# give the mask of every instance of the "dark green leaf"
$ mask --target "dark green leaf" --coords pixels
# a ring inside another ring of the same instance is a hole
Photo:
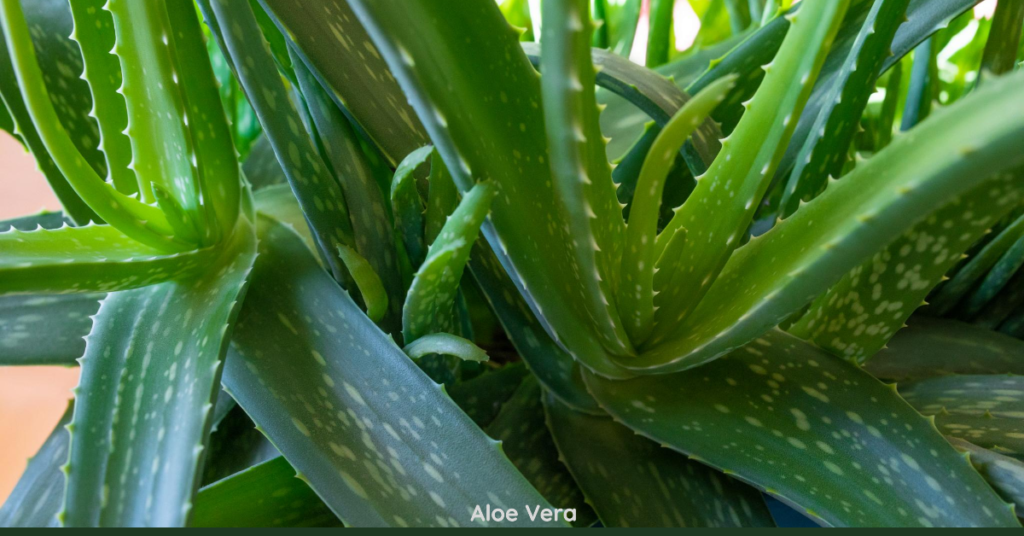
[[[0,527],[58,527],[57,514],[60,508],[65,486],[65,476],[61,471],[61,467],[68,459],[68,433],[65,427],[71,422],[73,405],[69,404],[63,416],[37,453],[29,462],[28,466],[0,509]]]
[[[470,380],[457,383],[447,390],[452,399],[479,427],[484,428],[491,423],[505,403],[509,399],[529,373],[526,367],[521,363],[513,363],[496,370],[484,373]]]

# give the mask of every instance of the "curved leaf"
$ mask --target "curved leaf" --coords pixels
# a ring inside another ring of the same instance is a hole
[[[982,416],[986,415],[1007,419],[1024,419],[1024,376],[1002,375],[956,375],[928,378],[900,385],[899,391],[902,397],[924,415],[935,415],[941,413]],[[1024,430],[1024,421],[1020,427]]]
[[[950,442],[957,450],[967,453],[972,464],[976,469],[1004,500],[1014,505],[1017,510],[1024,509],[1024,463],[1016,459],[982,448],[960,439],[950,438]]]
[[[369,318],[375,322],[380,322],[388,308],[388,297],[380,278],[366,259],[361,256],[353,249],[343,244],[338,244],[338,252],[355,282],[366,305],[366,311]]]
[[[33,295],[0,297],[0,366],[23,365],[54,365],[77,366],[76,360],[83,355],[85,348],[84,338],[92,326],[91,316],[97,312],[102,294],[84,294],[66,295]]]
[[[44,443],[29,462],[26,469],[0,509],[0,527],[58,527],[57,515],[64,492],[65,476],[60,469],[62,464],[67,461],[69,437],[65,427],[71,422],[73,406],[70,402],[64,414]]]
[[[406,346],[404,350],[412,359],[416,360],[428,355],[436,354],[456,357],[464,361],[484,362],[489,360],[486,353],[470,341],[449,333],[434,333],[419,337],[412,343]]]

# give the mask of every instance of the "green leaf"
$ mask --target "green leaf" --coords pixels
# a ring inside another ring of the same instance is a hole
[[[224,377],[226,388],[300,473],[305,475],[314,490],[348,526],[412,525],[469,525],[473,506],[483,500],[507,504],[546,504],[484,434],[422,373],[394,343],[364,316],[352,300],[322,271],[294,233],[281,226],[264,222],[259,258],[234,337],[237,353],[228,359]],[[281,393],[299,393],[295,398]]]
[[[900,89],[902,81],[902,64],[897,62],[889,72],[887,82],[885,88],[885,97],[882,106],[882,110],[877,129],[878,133],[878,138],[876,142],[876,151],[885,148],[891,142],[897,109],[900,96]]]
[[[649,68],[655,68],[667,62],[670,47],[674,0],[651,0],[649,12],[649,26],[645,65]]]
[[[453,318],[453,308],[459,284],[473,245],[477,238],[480,227],[489,211],[496,192],[491,183],[479,183],[464,196],[457,209],[453,213],[430,248],[426,258],[416,274],[409,290],[403,310],[403,339],[409,344],[430,333],[445,332],[454,329]]]
[[[430,159],[430,174],[428,178],[428,195],[424,227],[424,236],[425,242],[428,246],[434,242],[448,218],[458,205],[458,191],[452,179],[451,175],[437,151],[432,151]]]
[[[385,207],[385,199],[374,177],[376,170],[362,150],[358,136],[342,113],[330,99],[300,60],[296,59],[294,66],[296,75],[315,125],[318,138],[335,177],[340,183],[348,204],[354,237],[354,248],[367,262],[380,279],[382,296],[386,299],[381,312],[385,331],[397,333],[400,328],[401,305],[404,293],[390,217]]]
[[[190,527],[336,527],[342,525],[337,518],[308,485],[298,478],[294,470],[283,457],[277,457],[200,489],[196,497],[194,512]]]
[[[102,0],[69,1],[74,28],[71,38],[77,42],[81,52],[81,60],[83,65],[82,76],[88,83],[92,106],[91,114],[97,118],[99,145],[105,159],[103,168],[97,167],[97,173],[105,173],[119,191],[128,194],[137,193],[139,186],[135,173],[129,166],[132,160],[132,149],[129,138],[124,132],[128,125],[127,109],[123,95],[118,91],[121,86],[121,69],[117,56],[111,54],[116,40],[112,16],[104,7],[106,2]]]
[[[1003,293],[1004,289],[1024,263],[1024,236],[1020,236],[999,259],[973,292],[966,300],[962,309],[957,312],[963,318],[972,318],[976,316],[995,298]]]
[[[642,344],[650,334],[655,320],[655,292],[666,292],[661,308],[670,308],[667,303],[686,298],[676,293],[677,288],[654,288],[655,272],[664,269],[674,272],[685,268],[674,264],[682,259],[681,254],[674,257],[657,256],[656,242],[660,207],[666,180],[679,149],[733,86],[735,79],[729,76],[714,83],[686,103],[663,128],[650,148],[640,173],[630,209],[620,272],[621,279],[617,301],[623,313],[626,330],[634,344]]]
[[[429,142],[423,128],[380,54],[345,0],[326,0],[312,4],[297,4],[288,0],[261,0],[261,3],[288,38],[298,46],[299,55],[339,106],[348,111],[369,136],[383,151],[392,165],[396,164],[407,154]]]
[[[911,319],[906,328],[901,330],[888,342],[887,347],[876,354],[865,364],[865,369],[875,377],[896,381],[902,381],[954,374],[996,374],[1003,373],[1024,374],[1024,360],[1019,359],[1024,353],[1024,342],[993,331],[957,321],[927,318],[918,316]]]
[[[433,146],[424,146],[408,154],[399,164],[395,172],[391,183],[390,198],[395,221],[395,229],[400,236],[413,268],[420,268],[427,254],[424,232],[424,210],[423,201],[417,189],[413,172],[430,158],[433,151]]]
[[[629,355],[633,349],[615,300],[623,251],[623,225],[599,124],[599,117],[594,90],[596,76],[589,47],[592,25],[586,0],[542,3],[545,23],[542,38],[544,46],[541,52],[541,71],[548,74],[541,77],[542,105],[554,191],[563,206],[568,237],[564,244],[573,278],[574,301],[582,306],[599,341],[610,353]]]
[[[28,232],[13,230],[0,234],[0,294],[102,292],[132,289],[166,281],[184,278],[207,270],[217,254],[215,247],[169,254],[142,244],[110,226],[89,225],[85,227],[65,227],[54,230],[41,229]]]
[[[978,74],[978,84],[987,76],[997,76],[1012,70],[1015,65],[1018,47],[1021,41],[1022,27],[1024,23],[1024,3],[1018,2],[998,2],[992,17],[992,25],[985,47],[981,65]]]
[[[642,437],[606,416],[590,415],[574,411],[550,397],[544,399],[548,422],[562,458],[606,527],[722,527],[773,526],[770,514],[759,491]]]
[[[279,457],[280,453],[245,413],[223,389],[218,395],[217,402],[214,409],[214,424],[205,450],[206,454],[200,483],[205,487],[264,462]],[[222,414],[218,418],[218,409]]]
[[[77,359],[83,355],[85,348],[84,338],[89,332],[92,326],[91,316],[97,312],[102,294],[73,294],[69,295],[33,295],[0,297],[0,366],[39,365],[56,365],[75,366]]]
[[[186,523],[202,469],[204,447],[212,422],[211,410],[217,395],[222,361],[243,289],[255,256],[256,236],[244,217],[228,242],[217,245],[218,255],[203,263],[204,273],[190,278],[111,294],[102,302],[86,344],[73,419],[70,458],[66,469],[68,484],[61,519],[66,526],[180,526]]]
[[[350,274],[355,282],[366,305],[366,313],[373,322],[380,322],[388,308],[388,298],[380,278],[368,261],[348,245],[338,244],[338,252]]]
[[[966,441],[955,438],[949,438],[950,443],[958,450],[967,454],[972,465],[1004,500],[1012,504],[1019,510],[1024,508],[1024,462],[972,444]]]
[[[661,307],[647,347],[655,347],[678,333],[688,333],[676,329],[695,309],[740,243],[761,198],[765,192],[808,98],[830,45],[848,5],[848,1],[811,3],[804,6],[793,17],[793,23],[755,96],[745,104],[746,112],[705,175],[700,178],[693,192],[659,236],[656,257],[660,255],[677,229],[686,227],[688,245],[678,262],[689,266],[689,274],[677,294],[680,298]]]
[[[330,174],[308,134],[303,130],[301,118],[285,87],[277,70],[271,53],[248,2],[217,0],[200,0],[208,23],[222,42],[222,49],[227,50],[243,88],[261,123],[315,237],[322,257],[337,280],[345,280],[346,273],[338,256],[334,254],[338,244],[353,244],[353,231],[344,195],[337,181]],[[249,57],[253,58],[253,65],[249,65]]]
[[[971,322],[986,329],[997,329],[1012,314],[1024,304],[1024,271],[1018,270],[1012,277],[1000,293],[999,292]]]
[[[1018,526],[1011,509],[999,499],[966,461],[950,448],[929,422],[914,411],[892,389],[848,363],[780,331],[771,331],[750,345],[695,370],[614,382],[586,372],[587,386],[612,416],[644,435],[753,484],[825,524],[839,526]]]
[[[1014,244],[1024,237],[1024,214],[1015,219],[1003,229],[966,263],[956,273],[952,278],[939,288],[929,300],[928,314],[935,316],[941,316],[950,313],[956,306]],[[1024,176],[1024,168],[1013,172]]]
[[[433,333],[418,338],[403,349],[411,358],[415,360],[434,354],[456,357],[464,361],[485,362],[489,359],[487,353],[468,340],[449,333]]]
[[[900,385],[900,395],[920,412],[926,415],[934,415],[945,412],[951,414],[981,416],[988,415],[999,418],[1012,419],[1024,419],[1024,376],[1001,375],[956,375],[928,378]]]
[[[63,416],[36,454],[30,459],[26,469],[0,509],[0,527],[58,527],[57,515],[64,492],[65,478],[59,467],[68,459],[68,432],[64,429],[71,421],[73,404],[69,403],[68,407]]]
[[[261,135],[254,143],[243,164],[243,172],[252,189],[257,192],[265,187],[287,183],[287,179],[268,139]]]
[[[996,79],[898,139],[838,182],[833,182],[823,194],[794,214],[737,251],[689,320],[676,328],[686,336],[653,348],[632,363],[651,366],[650,370],[677,370],[702,363],[750,341],[802,307],[843,275],[945,202],[972,189],[986,179],[1016,164],[1018,142],[1024,131],[1024,114],[1014,111],[1022,105],[1014,88],[1024,77],[1016,74]]]
[[[1019,459],[1024,458],[1024,434],[1021,420],[1016,418],[997,418],[990,415],[975,415],[940,413],[934,416],[934,422],[938,430],[948,437],[963,439],[981,447]]]
[[[219,92],[223,106],[228,117],[234,143],[243,162],[247,162],[251,153],[253,145],[261,138],[262,128],[239,83],[233,72],[230,63],[223,52],[216,38],[211,33],[208,26],[204,26],[204,34],[207,38],[206,46],[213,72],[219,85]]]
[[[897,29],[903,21],[909,0],[875,0],[842,64],[828,81],[831,87],[817,93],[823,101],[815,111],[817,116],[802,118],[804,123],[810,122],[809,131],[802,144],[791,145],[798,149],[781,204],[782,208],[781,216],[786,217],[796,211],[801,200],[806,201],[818,194],[826,185],[828,177],[840,177],[845,157],[878,76],[882,63],[889,54],[889,47]]]
[[[254,195],[256,209],[259,213],[270,217],[293,229],[302,239],[311,252],[317,252],[316,241],[311,232],[301,208],[288,184],[278,184],[260,189]]]
[[[521,363],[513,363],[495,370],[484,373],[470,380],[457,383],[447,390],[452,399],[480,428],[484,428],[491,423],[498,414],[501,408],[512,396],[529,372],[527,368]]]
[[[841,357],[862,363],[884,346],[886,342],[924,301],[928,293],[958,261],[963,253],[995,223],[1019,203],[1024,178],[1008,174],[1002,174],[984,182],[930,214],[858,267],[852,270],[813,303],[807,313],[787,331]]]
[[[598,518],[584,500],[583,495],[572,476],[560,460],[560,456],[545,421],[544,407],[541,400],[543,394],[539,383],[532,376],[525,378],[510,399],[503,405],[499,414],[485,429],[488,435],[501,442],[502,450],[519,470],[550,503],[560,508],[574,508],[576,513],[572,525],[579,527],[590,527]]]
[[[493,0],[474,0],[454,12],[441,3],[425,1],[350,1],[353,8],[409,99],[463,194],[475,184],[477,178],[488,178],[499,193],[483,233],[545,330],[589,365],[609,375],[624,377],[625,373],[608,358],[587,311],[591,308],[580,302],[575,251],[591,250],[593,244],[572,245],[573,238],[565,230],[570,221],[561,193],[552,179],[539,79],[518,43],[519,32],[509,27]],[[423,20],[436,20],[437,24],[423,25]],[[544,215],[530,219],[524,213]],[[596,186],[601,175],[591,178]],[[581,199],[572,200],[578,209]]]
[[[939,83],[937,79],[938,75],[937,58],[939,48],[933,37],[929,37],[914,49],[913,61],[910,73],[910,81],[902,116],[901,131],[909,130],[927,117],[931,112],[933,101],[937,100]]]

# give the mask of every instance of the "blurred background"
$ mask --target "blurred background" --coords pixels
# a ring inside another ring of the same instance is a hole
[[[77,380],[78,370],[58,367],[0,367],[0,457],[0,504],[6,498],[24,469],[28,458],[38,449],[61,416]],[[672,5],[671,48],[658,63],[700,59],[706,67],[709,52],[731,37],[735,38],[758,25],[750,13],[734,13],[736,7],[748,4],[737,0],[673,0]],[[985,0],[964,16],[957,19],[939,36],[940,46],[935,60],[938,77],[934,100],[938,106],[951,100],[971,85],[992,12],[996,4],[995,0]],[[0,220],[25,215],[44,210],[60,210],[59,205],[33,160],[13,138],[0,130]],[[650,0],[606,0],[609,18],[621,26],[627,18],[615,17],[615,12],[628,5],[642,4],[637,18],[628,21],[628,28],[635,28],[629,39],[617,41],[614,51],[639,64],[649,63],[651,59],[647,49]],[[531,40],[534,32],[530,21],[536,17],[539,0],[496,0],[511,23],[528,29],[523,40]],[[769,0],[749,3],[786,7],[799,0]],[[881,104],[885,90],[881,87],[870,104],[876,108]],[[629,145],[617,149],[610,144],[609,155],[627,149]],[[638,133],[643,131],[643,120],[635,125]],[[254,124],[254,134],[259,135],[259,126]],[[211,52],[216,68],[218,58]],[[913,58],[909,56],[903,60],[909,64]],[[662,68],[659,72],[677,74]],[[659,6],[667,0],[657,0]]]

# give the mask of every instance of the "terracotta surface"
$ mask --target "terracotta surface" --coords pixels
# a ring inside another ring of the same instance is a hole
[[[59,367],[2,367],[0,371],[0,464],[0,503],[6,498],[24,469],[27,459],[37,451],[63,413],[72,388],[77,382],[78,370]],[[15,141],[0,131],[0,220],[28,214],[44,208],[57,211],[60,207],[41,174],[37,170],[31,156]]]

